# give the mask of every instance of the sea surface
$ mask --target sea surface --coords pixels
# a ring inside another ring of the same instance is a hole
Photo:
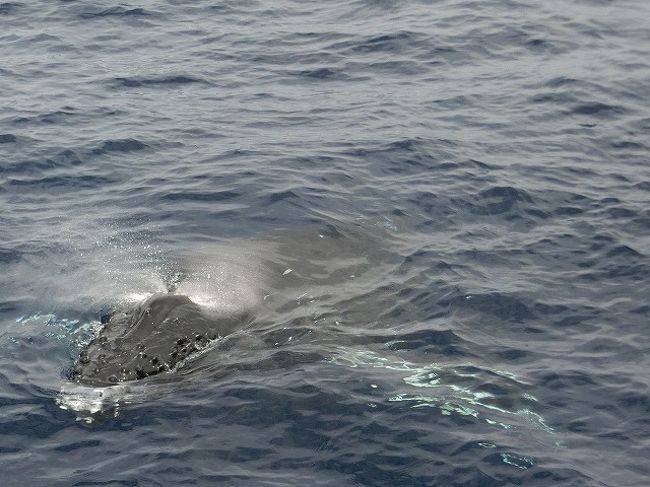
[[[0,484],[4,486],[578,486],[647,487],[650,483],[650,5],[647,0],[454,0],[214,1],[200,0],[84,1],[25,0],[0,3]],[[99,389],[67,381],[79,354],[101,327],[101,316],[132,307],[150,295],[180,289],[200,303],[225,312],[244,309],[252,317],[171,372]]]

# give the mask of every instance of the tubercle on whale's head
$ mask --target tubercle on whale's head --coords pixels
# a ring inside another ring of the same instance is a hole
[[[118,311],[102,319],[104,326],[98,334],[81,353],[69,377],[73,383],[95,387],[105,387],[140,379],[170,371],[191,355],[203,349],[212,341],[229,333],[242,323],[242,317],[216,317],[184,295],[156,294],[126,312]]]

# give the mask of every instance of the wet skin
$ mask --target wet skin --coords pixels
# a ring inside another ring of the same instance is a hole
[[[212,340],[227,335],[242,324],[244,317],[224,316],[213,316],[186,296],[169,294],[155,294],[128,312],[115,313],[108,318],[106,325],[81,353],[70,377],[73,382],[91,386],[110,386],[121,382],[137,380],[171,370],[180,362],[193,353],[203,348]]]

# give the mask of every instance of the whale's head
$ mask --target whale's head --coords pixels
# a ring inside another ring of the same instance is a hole
[[[167,294],[155,294],[127,311],[116,312],[102,320],[106,325],[80,354],[69,379],[78,384],[96,387],[110,386],[159,374],[173,369],[190,355],[206,347],[208,343],[233,331],[246,317],[217,315],[208,311],[185,295]]]

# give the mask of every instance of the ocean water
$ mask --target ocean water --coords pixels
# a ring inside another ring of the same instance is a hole
[[[0,4],[0,484],[10,486],[159,486],[182,485],[275,486],[650,486],[650,3],[645,0],[509,0],[163,1],[114,2],[25,0]],[[153,293],[178,290],[214,309],[250,311],[251,319],[170,373],[102,389],[73,385],[67,380],[79,353],[98,330],[104,313],[128,308]]]

